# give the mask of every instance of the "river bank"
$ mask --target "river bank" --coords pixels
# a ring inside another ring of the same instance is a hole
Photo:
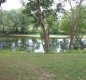
[[[29,34],[31,35],[25,34],[0,34],[0,36],[11,37],[27,37],[36,38],[40,38],[40,35],[38,34]],[[69,38],[69,35],[50,35],[50,38],[59,38],[57,39]]]

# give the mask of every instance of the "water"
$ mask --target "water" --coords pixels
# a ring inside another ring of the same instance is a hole
[[[0,50],[5,50],[9,49],[7,50],[18,51],[26,51],[36,53],[44,53],[44,50],[42,45],[44,43],[42,42],[41,41],[39,38],[34,38],[20,37],[0,37]],[[53,38],[51,39],[50,40],[50,50],[53,52],[58,52],[68,49],[69,41],[69,39],[57,39]],[[84,39],[84,40],[86,44],[86,39]]]

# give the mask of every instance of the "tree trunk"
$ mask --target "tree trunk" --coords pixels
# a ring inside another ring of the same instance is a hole
[[[49,46],[49,37],[48,30],[46,30],[44,23],[44,21],[40,7],[41,6],[40,1],[41,0],[36,0],[36,5],[37,3],[36,7],[37,5],[37,12],[39,20],[41,26],[42,32],[42,36],[41,37],[43,38],[44,42],[44,50],[45,52],[49,52],[50,51]]]
[[[72,33],[70,34],[70,38],[69,49],[73,48],[72,47],[73,43],[74,34]]]
[[[3,23],[3,28],[2,32],[4,35],[5,30],[4,32],[4,25]]]
[[[82,41],[81,40],[80,36],[78,34],[76,30],[75,36],[80,45],[80,48],[83,49],[84,49],[85,46],[84,46]]]
[[[75,37],[79,43],[82,50],[83,48],[84,50],[84,46],[81,40],[81,39],[78,34],[77,29],[77,25],[80,14],[81,9],[81,5],[83,1],[84,0],[80,0],[80,2],[78,6],[77,7],[76,13],[74,17],[73,8],[71,4],[71,0],[69,0],[69,1],[71,8],[73,18],[72,16],[73,20],[73,22],[71,26],[72,32],[71,30],[71,34],[70,37],[71,35],[69,47],[70,50],[73,42],[74,35]]]

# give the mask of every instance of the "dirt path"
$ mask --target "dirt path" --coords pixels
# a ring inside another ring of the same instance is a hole
[[[38,67],[31,64],[32,63],[25,62],[23,63],[18,63],[24,66],[26,68],[30,67],[32,70],[33,71],[39,75],[35,80],[53,80],[52,77],[56,75],[54,75],[49,73],[50,72],[45,71],[42,69]]]

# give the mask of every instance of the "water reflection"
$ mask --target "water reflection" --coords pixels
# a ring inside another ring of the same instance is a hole
[[[9,49],[15,51],[22,51],[35,52],[44,52],[44,51],[41,40],[36,38],[26,38],[12,37],[0,37],[0,48],[1,50],[5,49]],[[55,39],[50,39],[50,47],[51,45],[50,50],[54,52],[59,52],[61,50],[67,49],[68,42],[67,39],[57,39],[53,38]]]
[[[6,49],[12,50],[15,51],[22,51],[35,52],[44,52],[40,39],[31,38],[33,39],[29,38],[23,38],[13,37],[15,38],[11,37],[0,37],[0,48],[1,50]]]
[[[0,50],[3,50],[8,49],[14,51],[23,51],[34,52],[32,53],[36,52],[35,53],[41,52],[45,52],[44,51],[41,40],[37,38],[29,38],[21,37],[23,38],[19,37],[0,37]],[[69,41],[69,39],[57,39],[54,38],[50,39],[50,50],[53,52],[58,52],[63,50],[64,51],[66,49],[68,49]],[[86,44],[86,40],[84,40],[85,42]]]

